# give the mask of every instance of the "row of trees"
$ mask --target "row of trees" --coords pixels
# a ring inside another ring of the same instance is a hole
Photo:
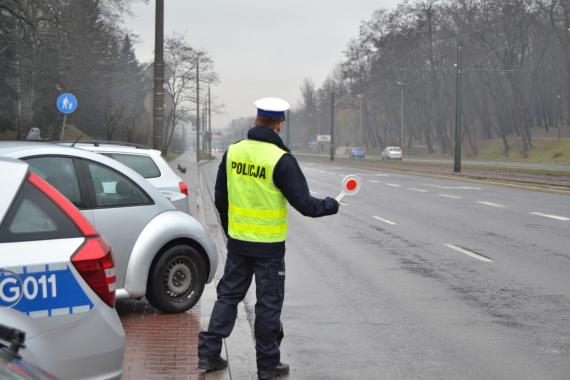
[[[17,138],[25,138],[30,127],[39,127],[45,137],[58,138],[62,119],[55,106],[56,97],[63,92],[72,92],[78,97],[79,109],[68,118],[68,122],[93,138],[149,143],[151,138],[152,72],[149,64],[142,64],[136,57],[131,36],[119,26],[129,7],[130,0],[0,0],[0,132],[13,131]],[[174,140],[183,143],[182,139],[172,139],[175,127],[189,124],[196,97],[196,65],[201,64],[202,78],[213,84],[218,80],[213,70],[213,61],[207,52],[192,48],[183,36],[174,35],[165,40],[165,61],[170,68],[167,88],[170,94],[167,107],[170,111],[165,133],[165,146]]]
[[[456,100],[456,67],[458,46],[462,46],[464,67],[462,117],[464,128],[464,139],[473,152],[477,152],[477,139],[502,138],[505,155],[509,153],[514,138],[521,139],[524,153],[533,147],[533,133],[539,128],[549,129],[569,124],[570,112],[570,0],[408,0],[401,2],[393,11],[379,10],[361,24],[358,37],[350,41],[344,53],[344,58],[321,87],[317,89],[309,79],[301,86],[302,102],[292,115],[295,133],[292,142],[300,145],[314,140],[319,132],[328,131],[330,123],[330,93],[334,90],[337,100],[337,144],[364,145],[370,148],[400,143],[400,116],[403,94],[405,146],[424,144],[430,154],[436,151],[447,153],[453,149],[454,116]]]

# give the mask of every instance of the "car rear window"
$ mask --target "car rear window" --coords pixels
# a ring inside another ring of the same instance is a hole
[[[112,153],[103,153],[107,156],[118,161],[132,169],[145,178],[153,178],[160,177],[161,173],[159,169],[151,158],[147,156],[139,155],[128,154]]]
[[[399,147],[394,147],[389,149],[391,150],[389,151],[398,152],[401,150]]]
[[[26,180],[0,228],[0,242],[12,242],[57,239],[78,237],[82,236],[77,227],[62,210],[33,185]]]

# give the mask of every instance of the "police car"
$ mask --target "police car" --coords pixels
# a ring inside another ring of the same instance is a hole
[[[120,379],[122,368],[125,334],[115,309],[115,270],[111,248],[72,203],[54,188],[37,175],[30,172],[28,164],[14,159],[0,157],[0,172],[2,176],[2,185],[0,189],[0,322],[27,333],[26,348],[22,355],[25,360],[44,369],[63,379]]]

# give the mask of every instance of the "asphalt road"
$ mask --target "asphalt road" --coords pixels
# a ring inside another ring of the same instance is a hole
[[[570,196],[476,183],[362,170],[357,171],[363,182],[361,192],[345,201],[338,215],[320,219],[305,218],[291,209],[286,261],[287,268],[286,295],[283,317],[285,336],[281,358],[291,364],[291,379],[567,379],[570,370]],[[342,178],[355,169],[308,162],[302,166],[315,197],[337,196]],[[217,161],[203,166],[208,183],[213,186]],[[246,299],[245,310],[251,310],[254,300]]]

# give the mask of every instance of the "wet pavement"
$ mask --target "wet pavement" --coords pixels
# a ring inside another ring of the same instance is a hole
[[[202,322],[202,311],[205,305],[210,308],[213,284],[208,284],[200,301],[188,312],[179,314],[161,314],[144,300],[121,300],[117,302],[117,309],[126,333],[126,342],[124,362],[124,373],[122,379],[131,380],[204,380],[207,376],[196,367],[198,362],[197,349],[198,335],[200,331]],[[197,167],[190,154],[185,154],[170,164],[175,171],[178,162],[187,169],[186,174],[178,173],[186,182],[189,186],[190,192],[189,200],[192,215],[203,223],[203,216],[202,209],[199,205],[201,201],[198,189],[197,174]]]
[[[187,313],[177,314],[162,314],[150,306],[146,301],[130,300],[126,300],[117,302],[117,310],[121,318],[126,334],[126,340],[123,379],[128,380],[150,379],[161,380],[171,379],[176,380],[205,380],[204,374],[197,369],[197,335],[200,330],[200,309],[199,304]]]

